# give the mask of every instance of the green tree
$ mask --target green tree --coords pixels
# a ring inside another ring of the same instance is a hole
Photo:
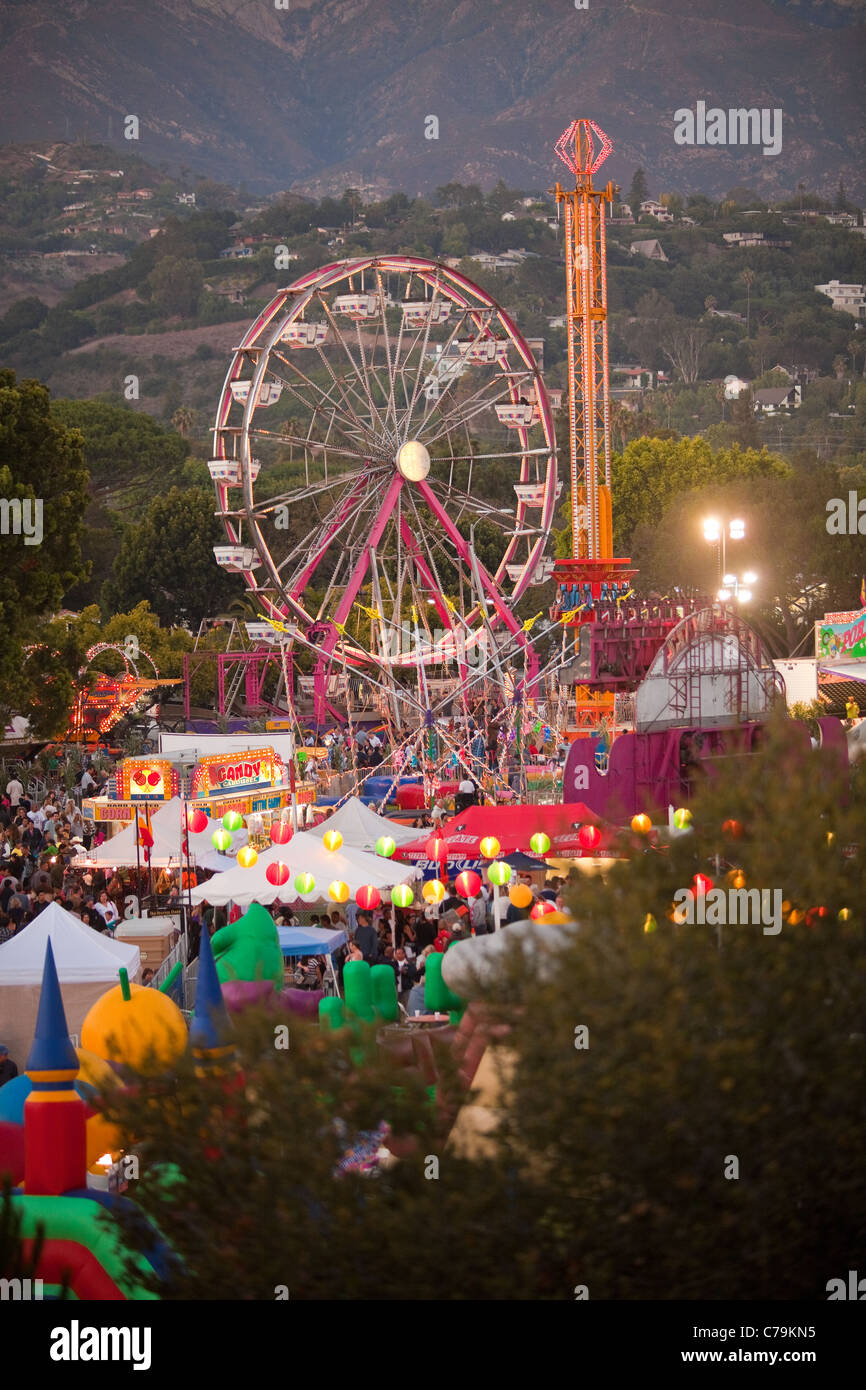
[[[0,369],[0,497],[4,498],[3,533],[0,539],[4,563],[0,567],[0,705],[6,713],[27,714],[35,699],[34,683],[24,670],[24,647],[38,640],[38,626],[58,607],[66,588],[87,575],[80,544],[87,480],[81,436],[52,418],[48,392],[38,381],[26,380],[18,383],[12,370]]]
[[[103,592],[103,604],[115,612],[146,600],[165,624],[183,623],[195,629],[203,618],[220,613],[240,590],[240,581],[224,573],[215,563],[212,547],[224,539],[213,513],[213,496],[204,490],[174,488],[154,499],[140,523],[127,528],[110,578]]]
[[[790,471],[788,465],[765,448],[741,450],[738,445],[714,452],[703,438],[660,439],[643,437],[632,441],[612,460],[612,495],[616,553],[627,554],[631,537],[639,524],[657,525],[669,502],[678,495],[711,485],[753,477],[783,476]]]
[[[640,204],[648,199],[648,183],[644,169],[640,167],[634,172],[628,196],[626,200],[636,221],[640,215]]]
[[[198,262],[189,258],[167,256],[160,260],[149,276],[147,283],[157,307],[167,314],[190,318],[195,315],[203,288],[204,278],[201,267]]]

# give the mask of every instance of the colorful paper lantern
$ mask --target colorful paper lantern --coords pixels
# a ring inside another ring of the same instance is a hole
[[[412,889],[407,884],[401,884],[394,887],[391,892],[391,900],[394,905],[400,908],[407,908],[413,904],[414,896]]]
[[[381,902],[381,895],[378,889],[373,885],[363,885],[356,891],[355,900],[359,907],[364,910],[370,911],[380,906]]]
[[[535,832],[530,839],[530,847],[533,853],[540,856],[546,855],[550,848],[550,838],[545,832]]]
[[[392,837],[386,835],[380,837],[376,843],[376,853],[383,857],[389,858],[392,857],[396,850],[396,843]]]
[[[294,882],[294,886],[299,895],[304,896],[310,896],[315,890],[315,880],[313,875],[308,872],[303,872],[296,875]]]
[[[323,842],[325,849],[331,852],[335,852],[339,850],[343,843],[343,835],[336,829],[331,829],[326,831],[323,837]]]
[[[439,880],[430,880],[424,883],[422,890],[422,895],[425,901],[429,904],[437,904],[442,902],[446,895],[446,889],[444,884]]]
[[[202,834],[207,828],[210,820],[204,810],[197,809],[189,813],[188,820],[189,830],[194,834]]]
[[[211,839],[213,845],[219,852],[226,852],[231,848],[232,842],[232,836],[228,831],[222,828],[218,828],[212,832]]]
[[[489,881],[498,887],[502,887],[508,884],[512,875],[512,870],[510,865],[503,861],[495,860],[488,866],[487,873]]]
[[[438,863],[447,860],[448,854],[448,845],[447,840],[439,836],[431,836],[426,843],[425,848],[425,853],[428,859]]]
[[[656,931],[658,928],[658,923],[656,919],[652,914],[648,913],[645,918],[643,925],[643,929],[644,933],[649,934]]]
[[[597,849],[601,842],[601,833],[597,826],[592,824],[584,824],[578,832],[578,841],[582,849],[591,850]]]
[[[290,876],[290,871],[288,865],[281,860],[271,862],[267,867],[266,872],[266,878],[271,885],[279,887],[284,885],[288,880]]]
[[[638,813],[631,819],[631,827],[634,832],[640,834],[648,834],[652,828],[652,822],[650,817],[645,813]]]
[[[534,920],[538,921],[546,918],[556,911],[555,904],[544,898],[540,898],[530,910],[530,917]]]
[[[524,909],[530,906],[533,900],[533,895],[529,886],[524,884],[517,884],[509,890],[509,899],[512,905],[520,909]]]
[[[489,859],[494,860],[498,857],[501,847],[499,840],[494,836],[485,836],[480,843],[480,852],[483,857]]]
[[[292,833],[291,827],[286,822],[278,821],[272,824],[270,831],[270,838],[272,843],[281,845],[286,843],[291,839]]]
[[[328,890],[328,895],[331,900],[340,903],[347,901],[350,894],[350,890],[348,885],[345,881],[339,880],[335,880],[330,883]]]
[[[674,811],[673,820],[674,827],[680,830],[688,829],[691,825],[693,817],[691,811],[687,808],[679,808]]]
[[[481,880],[479,875],[475,871],[466,870],[458,874],[455,880],[455,888],[459,895],[466,898],[477,896],[480,891],[481,885]]]
[[[241,867],[250,868],[254,866],[258,858],[258,852],[251,846],[247,845],[240,849],[237,856],[238,863]]]
[[[714,886],[713,880],[706,875],[699,873],[693,876],[694,892],[698,895],[706,895]]]
[[[743,834],[743,826],[741,822],[733,819],[728,819],[723,822],[722,827],[722,833],[731,838],[740,838]]]
[[[222,818],[222,826],[230,832],[235,832],[239,830],[243,827],[243,819],[240,813],[236,811],[228,811]]]
[[[837,915],[839,921],[847,921],[851,919],[852,914],[850,908],[844,907],[839,910]]]

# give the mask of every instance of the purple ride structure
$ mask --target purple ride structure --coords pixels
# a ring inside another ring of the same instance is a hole
[[[315,724],[345,720],[348,680],[362,678],[394,730],[430,726],[455,698],[496,706],[533,701],[539,666],[526,628],[513,611],[521,597],[553,572],[545,552],[559,497],[553,418],[539,368],[511,318],[486,292],[449,266],[416,257],[370,256],[319,268],[280,291],[244,334],[227,373],[216,418],[210,471],[227,543],[214,548],[218,565],[242,575],[264,618],[246,626],[259,652],[279,649],[282,666],[281,696],[291,708],[300,671],[312,685]],[[508,506],[488,501],[492,474],[502,492],[506,469]],[[482,563],[473,533],[483,524],[489,565]],[[433,675],[450,672],[447,694]]]

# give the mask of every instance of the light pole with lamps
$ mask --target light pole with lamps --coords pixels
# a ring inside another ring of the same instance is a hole
[[[722,578],[722,587],[718,590],[717,599],[721,602],[733,600],[740,604],[750,602],[753,596],[752,587],[757,581],[758,576],[752,571],[746,571],[741,577],[731,573],[725,573]]]
[[[719,568],[719,578],[723,583],[726,567],[726,539],[739,540],[745,538],[745,522],[741,519],[720,520],[716,518],[706,518],[703,524],[703,533],[706,541],[716,544],[718,548]]]

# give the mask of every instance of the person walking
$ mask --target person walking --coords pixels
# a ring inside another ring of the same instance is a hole
[[[14,810],[18,807],[24,792],[23,785],[14,774],[10,779],[6,786],[6,794],[9,798],[11,806]]]

